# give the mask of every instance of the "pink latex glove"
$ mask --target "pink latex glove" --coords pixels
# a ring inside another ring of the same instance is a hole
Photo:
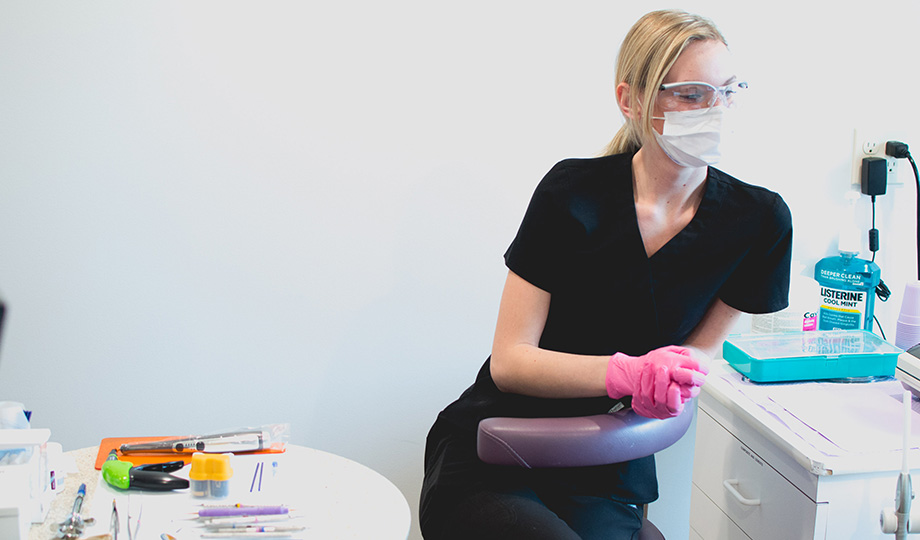
[[[677,346],[667,346],[652,351],[642,356],[635,357],[620,353],[615,354],[609,359],[606,377],[607,394],[612,398],[617,399],[632,395],[632,407],[640,415],[653,418],[666,418],[676,416],[683,410],[684,403],[699,394],[699,389],[705,380],[708,369],[693,357],[689,349]]]

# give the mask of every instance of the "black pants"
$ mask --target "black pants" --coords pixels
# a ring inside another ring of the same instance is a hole
[[[475,454],[475,441],[450,434],[436,423],[429,435],[425,456],[425,473],[420,504],[420,521],[422,533],[426,540],[492,539],[575,540],[581,539],[632,540],[638,536],[642,515],[638,507],[620,500],[590,484],[571,480],[570,470],[551,469],[536,471],[512,467],[489,466],[479,461]]]

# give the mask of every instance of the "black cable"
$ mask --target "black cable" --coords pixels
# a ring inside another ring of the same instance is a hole
[[[887,339],[884,332],[878,319],[874,314],[873,318],[881,336],[883,340],[887,341]]]
[[[916,209],[917,213],[917,264],[918,280],[920,280],[920,175],[918,172],[917,165],[908,151],[907,154],[907,158],[911,165],[914,173],[916,185],[917,207]]]
[[[869,232],[869,249],[872,254],[871,262],[875,262],[876,253],[879,249],[879,242],[878,231],[876,227],[876,195],[871,195],[871,207],[872,211],[871,216],[871,228]]]
[[[879,233],[876,227],[876,195],[871,195],[872,221],[872,227],[869,232],[869,248],[872,253],[871,262],[875,262],[876,252],[879,251]],[[886,302],[889,298],[891,294],[890,290],[881,278],[879,283],[875,289],[876,295],[881,302]]]
[[[876,294],[880,301],[885,302],[890,298],[891,292],[890,290],[881,278],[879,284],[876,288]]]
[[[885,153],[890,156],[900,159],[906,158],[910,163],[914,173],[916,185],[916,203],[917,225],[917,238],[916,236],[917,246],[916,254],[917,260],[917,276],[920,281],[920,176],[915,162],[911,155],[907,144],[897,141],[888,141],[886,144]]]

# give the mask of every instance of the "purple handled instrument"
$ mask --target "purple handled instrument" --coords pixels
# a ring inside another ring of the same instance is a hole
[[[267,515],[280,515],[289,513],[289,509],[284,506],[255,506],[233,505],[231,506],[207,507],[198,511],[198,516],[202,518],[211,517],[242,516]]]

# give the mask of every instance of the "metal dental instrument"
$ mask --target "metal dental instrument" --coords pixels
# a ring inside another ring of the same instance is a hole
[[[252,525],[268,523],[273,525],[279,522],[287,521],[291,520],[291,514],[279,514],[275,515],[239,516],[201,518],[202,525],[209,527],[231,526],[242,525]]]
[[[911,511],[911,502],[914,496],[908,463],[909,439],[910,432],[911,392],[904,391],[903,395],[904,411],[903,444],[902,467],[898,480],[896,491],[896,509],[897,525],[895,534],[896,540],[907,540],[908,530]]]
[[[113,498],[112,511],[110,523],[110,533],[112,536],[112,540],[118,540],[118,535],[120,526],[116,504],[116,502]]]
[[[116,502],[113,498],[112,507],[112,511],[110,521],[110,529],[108,533],[94,536],[83,540],[118,540],[119,526],[118,516]]]
[[[79,488],[75,499],[71,514],[66,520],[59,525],[57,537],[66,540],[77,540],[83,533],[86,525],[94,523],[95,519],[91,518],[84,519],[81,514],[82,505],[86,492],[86,484],[82,483]]]
[[[916,522],[911,522],[911,504],[914,497],[908,461],[908,456],[910,445],[912,402],[911,392],[905,390],[902,395],[903,407],[903,442],[902,467],[897,482],[894,508],[883,508],[880,517],[880,523],[883,534],[895,534],[896,540],[907,540],[908,534],[919,532]]]
[[[131,503],[132,497],[128,497],[128,515],[127,522],[128,536],[129,540],[134,540],[138,537],[138,533],[141,523],[141,518],[143,510],[143,502],[141,502],[141,506],[136,519],[133,530],[132,527],[132,518]]]

